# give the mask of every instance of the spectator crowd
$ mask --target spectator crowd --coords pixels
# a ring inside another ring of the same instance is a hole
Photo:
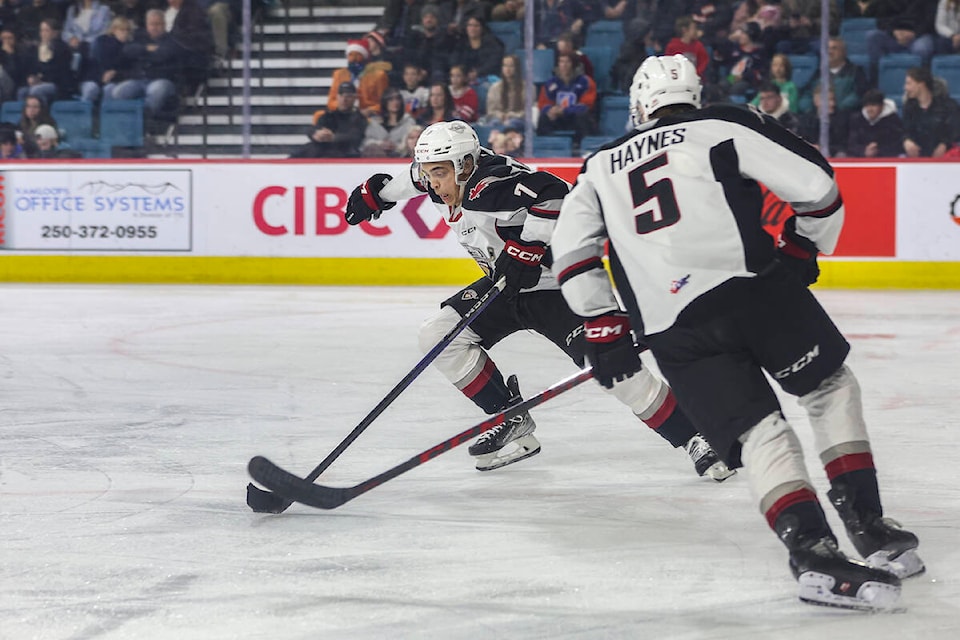
[[[166,133],[177,120],[182,98],[195,92],[213,70],[225,64],[237,41],[241,6],[240,0],[0,0],[0,101],[23,103],[20,121],[0,124],[0,149],[5,157],[42,157],[52,131],[70,141],[70,132],[59,129],[49,110],[55,102],[76,100],[92,103],[95,108],[105,101],[143,99],[146,131],[150,134]]]
[[[829,16],[821,16],[821,0],[534,0],[534,47],[551,53],[552,72],[534,79],[533,113],[525,113],[524,57],[519,38],[525,5],[518,0],[387,0],[383,16],[369,35],[345,44],[345,66],[334,73],[326,109],[317,112],[303,147],[293,152],[294,157],[409,157],[411,133],[440,120],[459,119],[472,123],[481,135],[481,143],[501,153],[521,154],[527,117],[532,118],[537,136],[569,136],[573,154],[586,153],[598,137],[614,138],[629,127],[623,102],[607,98],[626,95],[634,71],[648,55],[688,55],[703,79],[705,102],[750,103],[813,145],[820,145],[820,103],[826,94],[830,145],[823,154],[834,157],[960,157],[960,80],[936,75],[937,60],[960,55],[960,0],[830,0]],[[894,87],[886,80],[885,59],[908,53],[913,64],[901,70]],[[821,21],[827,20],[829,78],[820,78]],[[600,45],[589,40],[593,28],[616,26],[617,32]],[[618,109],[614,130],[604,125],[604,109]]]

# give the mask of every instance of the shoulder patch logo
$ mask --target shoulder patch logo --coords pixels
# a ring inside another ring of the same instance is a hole
[[[468,195],[468,200],[473,200],[477,199],[482,191],[491,184],[496,181],[496,178],[491,175],[480,180],[470,191]]]
[[[692,274],[688,274],[677,280],[672,281],[670,289],[670,294],[677,294],[685,286],[689,283]]]

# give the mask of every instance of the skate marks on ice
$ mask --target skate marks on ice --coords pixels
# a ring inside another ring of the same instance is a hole
[[[721,485],[695,476],[684,452],[669,449],[598,389],[585,385],[535,410],[542,454],[491,473],[478,473],[462,446],[330,513],[295,506],[281,516],[253,515],[243,502],[246,460],[261,453],[297,472],[311,469],[422,355],[416,344],[417,327],[451,291],[445,288],[3,286],[0,322],[0,433],[0,588],[0,638],[515,638],[814,639],[849,635],[879,640],[960,635],[960,556],[955,552],[960,509],[949,437],[955,429],[955,365],[960,349],[960,295],[947,293],[816,292],[854,344],[850,363],[860,379],[888,513],[918,533],[928,572],[903,585],[903,615],[873,615],[808,606],[797,602],[783,547],[766,528],[740,474]],[[430,369],[322,476],[324,484],[347,487],[480,420],[477,412]],[[499,364],[533,394],[575,369],[537,336],[518,335],[493,350]],[[809,431],[795,405],[785,404],[815,470]],[[836,518],[827,510],[845,552],[853,551]]]

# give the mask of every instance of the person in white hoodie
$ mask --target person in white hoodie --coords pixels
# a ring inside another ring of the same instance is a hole
[[[758,89],[758,107],[761,112],[773,118],[792,133],[798,133],[799,121],[797,115],[790,110],[790,104],[786,95],[780,92],[780,88],[768,81],[761,84]]]
[[[902,154],[903,124],[893,100],[886,98],[882,92],[876,89],[870,89],[863,96],[861,110],[850,115],[849,134],[847,150],[850,157],[896,157]]]

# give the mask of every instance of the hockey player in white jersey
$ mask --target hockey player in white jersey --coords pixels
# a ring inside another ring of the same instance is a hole
[[[553,238],[554,271],[573,310],[610,335],[625,335],[638,328],[685,411],[732,469],[743,466],[768,524],[788,548],[789,562],[804,601],[852,608],[881,609],[893,606],[900,594],[900,578],[923,572],[916,536],[884,516],[856,378],[844,362],[850,347],[807,287],[818,279],[817,253],[835,250],[845,210],[831,167],[815,149],[754,109],[731,106],[700,107],[700,81],[691,63],[680,55],[647,58],[636,72],[630,98],[637,129],[589,156],[573,189],[563,203]],[[831,485],[828,494],[864,564],[840,553],[806,469],[799,440],[785,418],[764,371],[798,399],[809,415],[817,451]],[[760,182],[796,209],[777,245],[762,227]],[[609,342],[610,358],[590,362],[598,379],[628,375],[642,366],[625,338]],[[614,282],[629,313],[622,314],[600,260],[607,239]]]
[[[522,401],[515,375],[505,379],[487,351],[502,339],[520,330],[533,330],[546,337],[582,366],[585,345],[582,321],[567,306],[550,267],[550,240],[562,200],[569,190],[569,184],[547,172],[535,171],[512,159],[481,148],[475,131],[462,121],[431,124],[417,139],[414,162],[396,176],[376,174],[354,190],[345,209],[345,220],[352,225],[375,218],[398,201],[426,193],[442,209],[445,219],[464,248],[487,275],[442,303],[440,312],[423,323],[419,337],[421,346],[427,351],[459,321],[462,315],[501,277],[506,277],[506,289],[437,357],[434,364],[462,392],[489,415]],[[666,383],[644,370],[615,386],[611,393],[631,408],[634,414],[675,447],[685,447],[699,474],[721,481],[732,475],[675,404],[674,396]],[[529,413],[524,413],[483,433],[469,449],[479,470],[494,469],[539,453],[541,445],[533,434],[536,425]]]

